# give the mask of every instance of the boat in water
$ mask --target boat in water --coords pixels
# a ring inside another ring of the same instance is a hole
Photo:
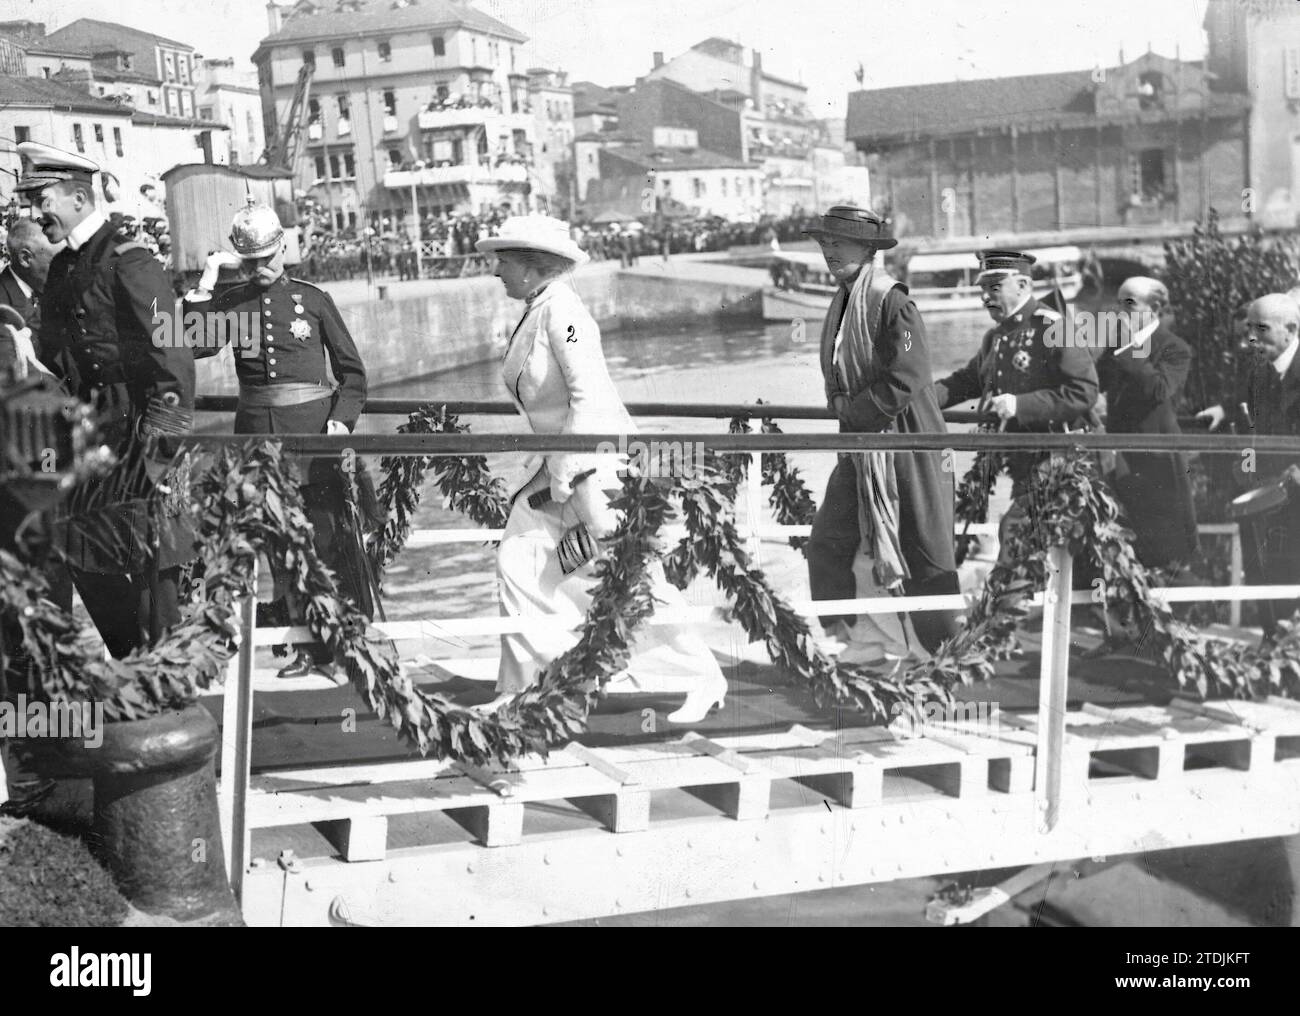
[[[979,271],[978,259],[970,252],[950,253],[916,253],[908,259],[899,278],[908,285],[911,297],[923,314],[972,311],[982,309],[981,288],[974,280]],[[764,287],[762,298],[764,320],[777,321],[824,317],[837,286],[819,252],[783,252],[774,255],[772,270],[775,285]],[[1057,289],[1067,300],[1073,300],[1083,287],[1079,265],[1083,255],[1076,246],[1058,246],[1028,250],[1037,260],[1032,269],[1034,294],[1041,299]]]

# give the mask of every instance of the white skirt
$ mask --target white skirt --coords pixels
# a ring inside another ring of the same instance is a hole
[[[497,569],[502,617],[553,617],[554,624],[502,636],[497,693],[516,693],[536,683],[543,668],[578,643],[582,621],[592,601],[591,591],[597,584],[594,561],[565,576],[561,569],[556,548],[562,535],[577,519],[553,500],[536,509],[527,503],[529,486],[514,501],[498,552]],[[606,686],[606,691],[632,693],[684,692],[724,680],[721,669],[703,638],[678,625],[660,626],[642,625],[632,643],[629,667]],[[669,608],[686,606],[684,595],[667,580],[660,562],[649,565],[652,597]]]

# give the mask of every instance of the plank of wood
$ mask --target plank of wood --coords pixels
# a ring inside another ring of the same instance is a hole
[[[503,801],[493,805],[463,809],[449,809],[445,813],[473,835],[483,846],[492,848],[518,845],[522,840],[524,805],[520,802]]]
[[[387,816],[367,816],[355,818],[316,823],[315,827],[338,849],[344,860],[351,862],[382,860],[386,857],[388,822]]]

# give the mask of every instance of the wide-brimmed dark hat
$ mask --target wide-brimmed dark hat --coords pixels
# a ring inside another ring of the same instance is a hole
[[[888,249],[897,245],[898,240],[890,235],[882,217],[867,208],[845,205],[831,207],[822,217],[820,226],[801,230],[804,234],[819,238],[823,236],[837,236],[870,244],[880,249]]]

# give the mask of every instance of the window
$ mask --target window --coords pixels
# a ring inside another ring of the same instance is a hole
[[[153,90],[147,90],[147,103],[151,106],[156,106],[158,102],[157,93]]]
[[[391,47],[390,43],[386,41],[378,42],[378,55],[381,62],[391,62]]]
[[[103,144],[104,136],[103,125],[98,123],[93,125],[94,134],[96,142]]]
[[[355,229],[357,225],[358,219],[357,213],[354,211],[348,211],[348,225],[350,229]]]
[[[51,76],[51,68],[48,66],[42,66],[42,77],[48,80]]]
[[[316,182],[323,181],[326,177],[326,162],[324,156],[318,154],[314,159],[316,174]]]
[[[19,125],[14,127],[15,135],[15,141],[18,143],[23,143],[30,140],[30,128],[27,126]]]
[[[315,55],[314,50],[302,50],[302,61],[304,65],[309,65],[315,68]]]
[[[478,66],[478,44],[476,38],[470,38],[471,50],[471,66]]]
[[[720,180],[721,196],[725,199],[728,195],[728,183],[727,178],[723,177]]]
[[[346,179],[355,179],[356,175],[355,158],[352,153],[345,153],[343,157],[344,169],[344,175]]]
[[[350,118],[350,102],[349,97],[345,92],[336,96],[339,119],[346,119]]]
[[[1165,90],[1165,78],[1157,71],[1149,71],[1140,75],[1138,89],[1139,105],[1142,110],[1152,109],[1163,104],[1163,94]]]
[[[338,154],[329,155],[330,180],[336,180],[340,178],[340,162]]]
[[[80,124],[73,124],[73,137],[76,150],[80,153],[84,153],[85,149],[82,127]]]
[[[390,168],[395,169],[399,169],[402,163],[402,154],[400,149],[393,148],[388,150]]]
[[[1165,152],[1161,149],[1146,149],[1137,153],[1133,164],[1134,176],[1133,185],[1134,195],[1145,201],[1159,201],[1164,199],[1166,187],[1165,166]]]
[[[164,101],[165,111],[168,115],[172,115],[174,111],[174,90],[170,89],[164,89]]]
[[[165,80],[170,82],[176,80],[175,60],[171,53],[164,54]]]
[[[188,84],[190,79],[189,70],[189,64],[187,58],[183,56],[179,56],[177,60],[180,80],[183,83]]]
[[[309,124],[315,125],[320,123],[321,119],[321,113],[319,99],[311,98],[308,103],[309,119]]]
[[[339,47],[334,47],[331,52],[333,64],[336,67],[341,68],[345,66],[345,54],[343,48]]]
[[[692,178],[693,194],[694,198],[701,198],[705,196],[706,190],[705,181],[701,178],[696,177]]]
[[[120,157],[124,156],[124,151],[122,131],[120,127],[113,127],[113,134],[116,155]]]
[[[435,35],[432,40],[433,44],[433,52],[436,57],[441,57],[446,55],[445,38],[440,35]]]
[[[385,115],[390,116],[396,116],[396,98],[394,90],[388,89],[383,92],[383,102]]]

